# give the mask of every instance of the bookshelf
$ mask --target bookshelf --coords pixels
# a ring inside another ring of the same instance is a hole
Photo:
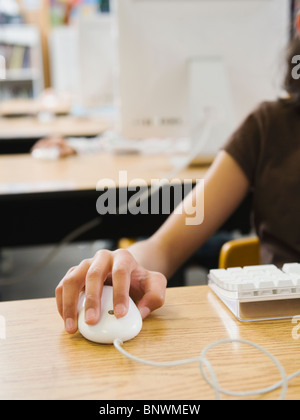
[[[6,78],[0,82],[0,100],[5,100],[15,98],[36,98],[41,92],[44,86],[43,73],[42,52],[41,47],[40,34],[38,29],[35,25],[18,24],[16,25],[1,25],[0,32],[0,55],[4,56],[6,65]]]

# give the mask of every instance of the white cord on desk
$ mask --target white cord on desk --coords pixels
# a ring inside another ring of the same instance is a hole
[[[198,362],[201,373],[206,382],[213,388],[217,399],[221,399],[220,393],[232,396],[245,397],[245,396],[260,395],[268,393],[282,387],[282,390],[278,400],[284,400],[288,386],[288,382],[300,374],[300,370],[289,376],[287,376],[284,369],[279,361],[268,351],[262,347],[250,341],[241,339],[227,339],[219,340],[208,345],[203,349],[201,355],[195,358],[181,360],[168,362],[155,362],[142,359],[128,353],[122,346],[123,342],[119,339],[115,339],[113,344],[118,351],[131,360],[144,364],[157,367],[169,367]],[[228,343],[239,343],[254,347],[255,348],[267,356],[276,366],[281,376],[281,380],[273,385],[263,388],[251,391],[239,392],[223,389],[218,384],[217,377],[210,362],[206,359],[206,353],[214,347]],[[208,377],[204,369],[204,364],[207,368],[211,377]]]

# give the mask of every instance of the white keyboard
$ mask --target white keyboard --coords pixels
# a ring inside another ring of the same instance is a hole
[[[287,263],[280,269],[273,265],[266,265],[238,267],[223,269],[216,269],[210,270],[208,277],[208,284],[214,292],[240,321],[255,321],[291,318],[300,314],[300,263]]]
[[[251,301],[288,298],[300,298],[300,263],[287,263],[280,269],[273,265],[266,265],[238,267],[223,269],[214,269],[209,271],[209,284],[217,286],[218,291],[230,297],[242,300],[253,300]]]

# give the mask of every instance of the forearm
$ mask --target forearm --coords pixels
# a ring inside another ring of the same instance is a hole
[[[172,262],[168,260],[168,254],[165,249],[163,240],[162,240],[153,236],[148,239],[140,241],[130,246],[128,249],[132,254],[138,263],[145,268],[150,271],[154,271],[159,272],[163,274],[168,277],[171,271],[171,266]]]
[[[229,216],[244,198],[249,188],[249,183],[245,175],[235,161],[225,152],[221,152],[209,171],[205,179],[205,183],[200,183],[189,195],[153,236],[148,240],[135,245],[130,249],[141,265],[150,270],[161,272],[168,278],[201,246],[206,242]],[[193,209],[200,214],[194,216],[194,225],[189,223]]]
[[[95,324],[100,318],[100,302],[99,297],[104,283],[109,276],[113,276],[114,298],[114,312],[116,317],[122,317],[127,313],[129,301],[128,294],[129,289],[137,302],[143,318],[163,304],[165,296],[166,281],[189,256],[200,246],[204,243],[207,239],[229,215],[244,197],[249,187],[249,183],[243,171],[231,157],[225,153],[221,153],[206,176],[204,192],[202,183],[192,191],[179,208],[180,212],[175,211],[154,235],[148,239],[137,243],[129,248],[129,252],[122,250],[111,251],[105,250],[99,250],[93,258],[84,260],[77,266],[70,269],[56,288],[56,297],[58,309],[65,322],[67,332],[74,333],[77,329],[77,311],[79,294],[85,287],[85,315],[89,324]],[[204,209],[204,219],[200,216],[193,225],[189,224],[191,214],[190,210],[194,208],[194,201],[197,205],[199,197]]]

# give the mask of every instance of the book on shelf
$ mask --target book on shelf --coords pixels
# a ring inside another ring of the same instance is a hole
[[[6,69],[9,70],[24,69],[28,69],[31,67],[30,52],[30,46],[17,45],[5,44],[0,44],[0,55],[4,56],[6,63]]]

